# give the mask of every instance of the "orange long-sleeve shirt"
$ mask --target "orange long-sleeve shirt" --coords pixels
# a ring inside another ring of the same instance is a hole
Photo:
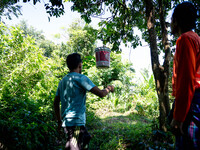
[[[178,39],[176,43],[176,50],[174,58],[173,66],[173,70],[172,85],[173,91],[172,95],[175,96],[175,107],[173,116],[175,120],[182,122],[184,122],[190,108],[190,107],[193,97],[195,90],[196,89],[200,88],[200,51],[200,38],[196,33],[192,31],[188,31],[188,32],[182,34]]]

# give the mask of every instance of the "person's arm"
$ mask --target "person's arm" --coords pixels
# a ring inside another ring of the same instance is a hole
[[[59,96],[55,96],[54,103],[54,109],[56,117],[58,124],[58,129],[60,129],[62,124],[62,122],[60,110],[60,97]]]
[[[175,103],[174,116],[173,114],[174,119],[180,122],[184,122],[185,119],[190,108],[195,89],[194,83],[195,79],[196,68],[195,55],[195,47],[190,43],[192,43],[191,39],[185,38],[187,37],[183,37],[178,41],[177,46],[177,67],[176,69],[177,73],[176,88],[176,92],[175,99],[176,97]]]
[[[108,85],[107,88],[106,88],[102,90],[101,90],[96,86],[91,89],[90,92],[100,97],[101,98],[105,97],[109,92],[114,92],[114,86],[110,85]]]
[[[176,82],[174,87],[176,92],[173,93],[176,99],[175,100],[175,104],[172,123],[171,121],[172,132],[176,135],[184,134],[183,131],[183,122],[184,122],[190,108],[195,89],[194,83],[195,79],[196,67],[196,60],[195,56],[196,56],[195,42],[191,39],[185,36],[181,36],[177,41],[176,49],[176,53],[174,69],[175,70],[174,75],[176,75],[176,80],[173,80]]]

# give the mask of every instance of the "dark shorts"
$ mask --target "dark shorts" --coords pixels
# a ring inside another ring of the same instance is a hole
[[[89,146],[89,141],[90,143],[91,136],[88,132],[85,126],[73,126],[69,127],[65,127],[64,130],[67,135],[67,141],[65,147],[66,150],[87,150]]]

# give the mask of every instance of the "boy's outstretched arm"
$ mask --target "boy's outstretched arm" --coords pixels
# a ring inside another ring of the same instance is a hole
[[[90,92],[100,97],[101,98],[105,97],[109,92],[114,92],[114,86],[112,85],[108,85],[106,89],[105,87],[105,89],[101,90],[96,86],[91,89]]]

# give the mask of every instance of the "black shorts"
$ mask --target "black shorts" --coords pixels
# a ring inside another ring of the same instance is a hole
[[[89,141],[90,143],[91,136],[88,132],[85,126],[67,126],[69,127],[65,127],[64,130],[67,135],[67,141],[65,147],[66,150],[87,150],[89,146]]]

